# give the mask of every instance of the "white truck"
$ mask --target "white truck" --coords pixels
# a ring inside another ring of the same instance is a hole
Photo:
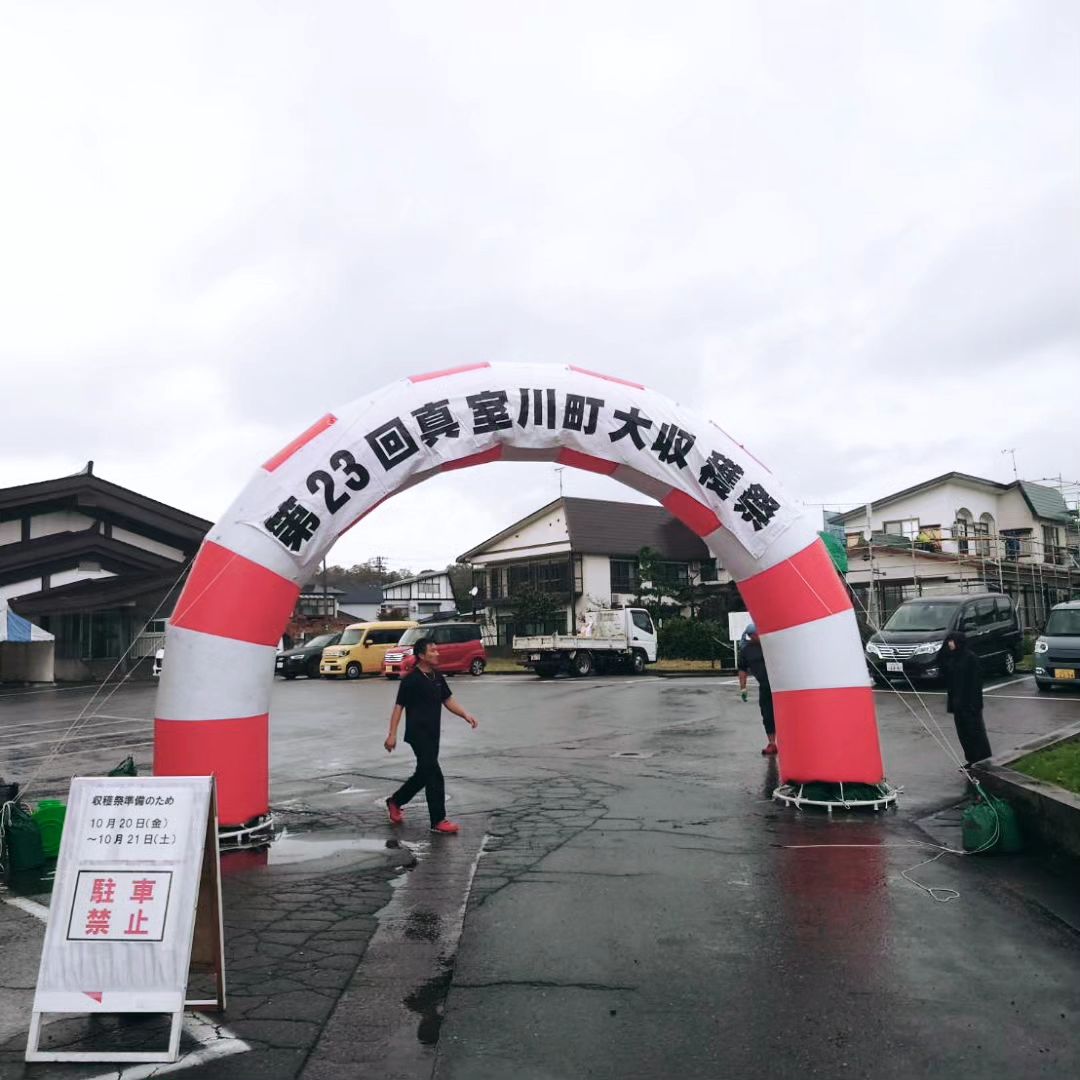
[[[562,672],[581,677],[619,671],[640,674],[648,664],[657,660],[657,633],[652,618],[644,608],[620,609],[596,609],[585,614],[576,634],[561,635],[514,636],[512,646],[519,664],[534,671],[542,678],[550,678]]]

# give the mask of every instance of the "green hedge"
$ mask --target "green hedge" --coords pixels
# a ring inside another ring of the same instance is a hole
[[[658,633],[658,650],[660,659],[707,660],[717,659],[731,661],[732,653],[727,637],[727,626],[719,622],[706,620],[693,620],[682,618],[666,618]]]

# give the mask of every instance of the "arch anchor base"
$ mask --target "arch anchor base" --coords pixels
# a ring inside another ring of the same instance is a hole
[[[230,826],[220,828],[218,838],[221,851],[248,849],[267,845],[274,839],[274,818],[271,812],[245,823],[242,827]]]
[[[842,783],[788,783],[778,786],[773,793],[773,798],[787,806],[823,808],[830,814],[835,810],[871,809],[876,812],[896,805],[900,790],[883,780],[878,785],[850,784],[846,786]]]

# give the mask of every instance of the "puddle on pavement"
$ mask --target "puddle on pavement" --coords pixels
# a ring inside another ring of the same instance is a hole
[[[438,1043],[443,1017],[443,1008],[449,990],[452,971],[448,968],[441,973],[419,987],[404,999],[405,1006],[420,1017],[416,1034],[418,1042],[425,1046],[434,1046]]]
[[[276,835],[267,852],[269,866],[291,865],[352,855],[385,855],[389,851],[408,852],[397,840],[358,837],[350,833],[333,833],[329,830],[317,832],[298,832],[285,828]]]

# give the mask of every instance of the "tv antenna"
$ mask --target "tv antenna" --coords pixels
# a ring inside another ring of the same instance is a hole
[[[1016,448],[1008,448],[1001,451],[1002,454],[1009,454],[1011,458],[1014,476],[1014,480],[1018,480],[1018,475],[1015,456]]]

